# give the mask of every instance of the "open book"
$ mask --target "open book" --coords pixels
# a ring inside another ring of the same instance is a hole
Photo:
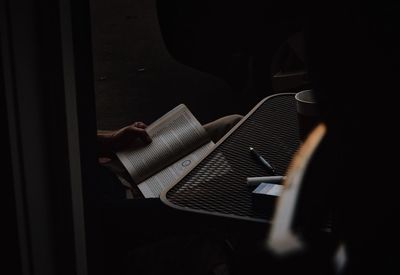
[[[147,127],[146,130],[153,141],[149,145],[131,150],[121,151],[116,154],[144,196],[145,198],[158,197],[163,190],[173,184],[192,169],[200,160],[210,152],[214,145],[208,136],[204,128],[184,104],[180,104]]]

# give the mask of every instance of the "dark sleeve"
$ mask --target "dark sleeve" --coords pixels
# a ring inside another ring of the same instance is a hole
[[[115,174],[111,172],[108,168],[98,165],[96,170],[96,174],[91,181],[86,183],[85,190],[85,198],[87,203],[92,207],[103,207],[104,205],[119,201],[125,198],[126,194],[124,188]]]

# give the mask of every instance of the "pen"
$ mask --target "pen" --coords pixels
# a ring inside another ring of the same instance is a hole
[[[252,155],[262,164],[274,175],[276,174],[275,171],[275,170],[261,155],[252,147],[249,148],[249,149]]]

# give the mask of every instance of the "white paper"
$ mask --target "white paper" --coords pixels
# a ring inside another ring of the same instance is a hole
[[[281,185],[269,183],[261,183],[254,191],[254,193],[258,193],[273,196],[280,196],[283,191],[283,186]]]

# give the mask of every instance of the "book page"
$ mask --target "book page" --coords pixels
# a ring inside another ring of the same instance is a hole
[[[147,127],[146,131],[153,140],[149,145],[131,150],[127,150],[116,153],[122,163],[126,168],[135,183],[139,183],[191,152],[208,141],[210,141],[203,127],[184,104],[180,104],[153,123]]]
[[[154,198],[159,197],[161,192],[165,189],[173,184],[182,177],[190,171],[203,157],[207,156],[215,144],[211,140],[210,142],[202,146],[190,154],[182,158],[173,164],[166,168],[162,170],[158,173],[150,177],[138,185],[138,187],[146,199],[147,198]]]

